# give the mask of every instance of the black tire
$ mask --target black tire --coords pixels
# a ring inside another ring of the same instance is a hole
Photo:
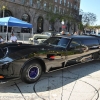
[[[35,61],[31,61],[30,63],[29,61],[23,69],[21,73],[21,77],[22,81],[26,82],[24,83],[30,83],[28,84],[36,82],[40,77],[42,73],[42,69],[40,64],[38,63],[40,62]]]

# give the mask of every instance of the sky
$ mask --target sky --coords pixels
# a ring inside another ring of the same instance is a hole
[[[97,18],[97,21],[93,24],[96,25],[100,25],[100,0],[79,0],[81,1],[80,5],[80,9],[82,9],[84,13],[85,12],[90,12],[95,14]]]

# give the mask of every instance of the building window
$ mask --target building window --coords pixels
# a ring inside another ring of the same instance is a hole
[[[21,0],[21,3],[24,4],[25,2],[25,0]]]
[[[74,5],[74,9],[76,9],[76,5]]]
[[[4,17],[14,16],[12,15],[12,12],[10,10],[5,9],[5,12],[4,12]],[[11,27],[8,27],[8,32],[11,32]],[[4,27],[4,32],[6,32],[7,28],[6,26]],[[3,11],[1,11],[1,16],[0,17],[3,17]],[[2,28],[1,29],[0,31],[2,32]],[[2,26],[1,26],[2,27]]]
[[[30,22],[30,16],[27,14],[23,14],[22,16],[22,20],[28,22]],[[22,27],[21,32],[26,33],[30,33],[30,29],[28,28],[23,28]]]
[[[52,8],[50,7],[52,6],[49,6],[49,10],[50,12]]]
[[[57,13],[57,6],[55,6],[54,9],[54,13]]]
[[[67,7],[71,6],[70,5],[69,1]]]
[[[44,10],[48,9],[47,8],[47,4],[48,3],[44,2]]]
[[[72,7],[72,2],[71,4],[71,9]]]
[[[60,0],[60,4],[62,4],[62,0]]]
[[[62,14],[62,9],[63,8],[59,7],[59,13]]]
[[[66,6],[66,0],[64,0],[64,6]]]
[[[41,0],[37,0],[37,8],[40,9],[41,7]]]
[[[43,17],[39,16],[39,18],[37,20],[37,32],[39,33],[43,32]]]
[[[54,1],[57,2],[57,0]]]
[[[33,0],[30,0],[29,2],[31,7],[33,4]]]
[[[65,9],[63,9],[63,14],[65,14]]]
[[[51,4],[49,4],[49,11],[53,11],[53,5]]]
[[[13,16],[11,11],[6,9],[5,8],[4,17],[6,17]],[[1,13],[1,17],[3,17],[3,10]]]
[[[23,14],[22,16],[22,20],[28,22],[30,22],[30,16],[27,14]]]

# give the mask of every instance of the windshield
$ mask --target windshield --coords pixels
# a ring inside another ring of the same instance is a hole
[[[70,39],[62,37],[51,37],[49,38],[42,43],[42,44],[53,45],[65,47],[68,45]]]

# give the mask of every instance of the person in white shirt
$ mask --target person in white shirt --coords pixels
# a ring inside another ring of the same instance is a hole
[[[77,31],[76,33],[75,31],[73,35],[78,35]]]
[[[17,38],[12,32],[10,39],[11,42],[16,43],[17,42]]]

